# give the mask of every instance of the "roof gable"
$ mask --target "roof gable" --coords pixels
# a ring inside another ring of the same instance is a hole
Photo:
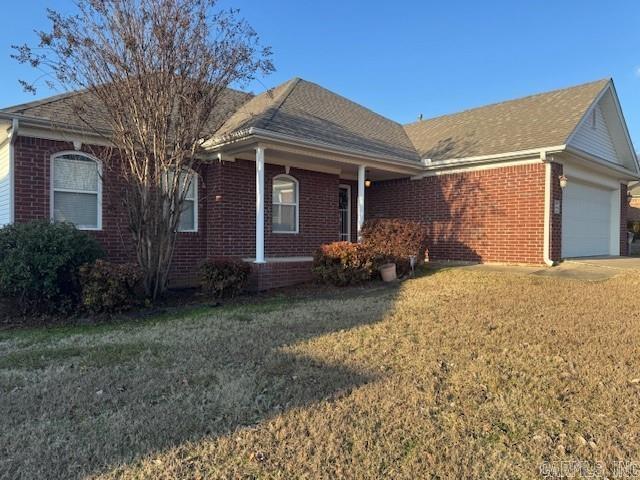
[[[610,81],[606,79],[573,87],[535,95],[417,122],[404,126],[422,159],[443,160],[493,155],[540,148],[564,145],[597,96]]]
[[[598,95],[566,142],[568,147],[576,149],[611,163],[620,165],[634,172],[638,172],[638,164],[613,83],[609,82],[602,92]]]
[[[418,162],[419,158],[409,138],[401,125],[314,83],[296,78],[254,98],[238,110],[216,134],[221,138],[251,127],[325,143],[333,146],[359,150],[366,153],[397,157],[403,159]]]

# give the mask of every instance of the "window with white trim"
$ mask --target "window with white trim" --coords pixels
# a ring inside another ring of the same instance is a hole
[[[99,161],[82,153],[74,152],[66,152],[53,156],[51,170],[51,218],[57,222],[70,222],[80,229],[95,230],[101,229],[101,171]]]
[[[197,202],[198,188],[198,181],[197,174],[192,171],[189,176],[185,170],[179,178],[179,186],[181,194],[186,185],[187,189],[182,204],[182,208],[177,229],[178,232],[196,232],[198,228],[197,216],[198,214]],[[168,182],[170,185],[173,180],[173,172],[168,173]]]
[[[279,175],[273,178],[272,197],[272,231],[275,233],[298,233],[299,198],[298,183],[296,179],[287,175]]]

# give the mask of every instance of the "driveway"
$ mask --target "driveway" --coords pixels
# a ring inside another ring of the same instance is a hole
[[[640,257],[590,257],[586,258],[580,258],[568,259],[554,267],[517,266],[513,265],[485,264],[464,265],[457,268],[485,271],[501,272],[518,275],[532,275],[550,277],[563,278],[586,281],[601,281],[609,279],[625,271],[632,270],[640,270]]]

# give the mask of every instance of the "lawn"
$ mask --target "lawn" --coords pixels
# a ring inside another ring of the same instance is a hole
[[[547,471],[563,461],[580,461],[583,467],[608,468],[609,477],[620,461],[640,464],[640,273],[627,273],[604,282],[590,283],[533,276],[454,269],[437,271],[392,287],[356,288],[320,297],[267,299],[262,303],[201,309],[179,317],[166,316],[118,325],[0,332],[0,478],[59,478],[184,479],[215,478],[304,479],[540,478],[540,466]]]

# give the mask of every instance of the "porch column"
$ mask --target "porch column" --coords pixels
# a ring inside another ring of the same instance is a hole
[[[357,208],[357,229],[358,241],[361,241],[361,231],[364,223],[365,215],[365,166],[361,164],[358,168],[358,185]]]
[[[255,263],[265,263],[264,246],[264,171],[265,167],[264,162],[264,147],[260,146],[255,148],[256,154],[256,225],[255,248]]]

